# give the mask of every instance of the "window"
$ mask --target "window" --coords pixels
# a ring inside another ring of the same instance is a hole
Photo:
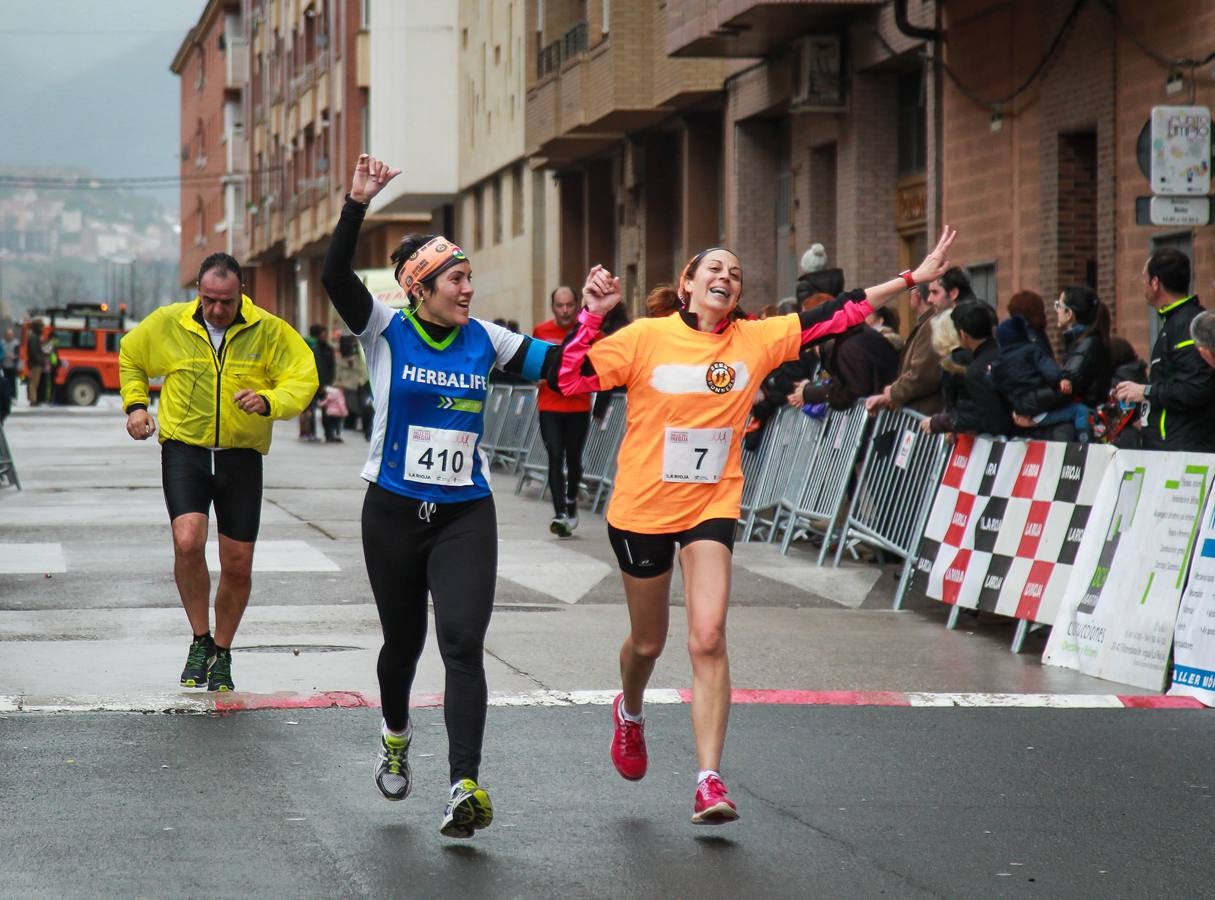
[[[503,239],[504,224],[503,195],[503,182],[501,174],[494,176],[493,187],[493,244],[500,244]]]
[[[926,169],[926,142],[927,132],[923,74],[921,70],[899,75],[897,91],[897,174],[901,177],[922,172]]]
[[[988,263],[972,265],[967,268],[967,273],[970,279],[972,287],[977,298],[985,302],[994,308],[998,308],[997,284],[996,275],[996,263]]]
[[[481,185],[474,188],[473,233],[473,248],[478,250],[482,248],[484,244],[483,217],[484,219],[483,189]]]
[[[517,237],[523,235],[525,226],[525,207],[524,195],[527,170],[525,164],[521,162],[515,165],[512,182],[512,236]]]

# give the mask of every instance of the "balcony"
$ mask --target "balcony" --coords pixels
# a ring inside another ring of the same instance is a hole
[[[562,38],[547,45],[540,50],[537,57],[537,79],[543,79],[546,75],[558,72],[564,62],[585,53],[588,45],[588,23],[584,21],[576,24],[565,33]]]
[[[739,0],[667,0],[666,53],[678,57],[721,57],[736,58],[763,57],[797,37],[817,31],[842,29],[857,13],[884,5],[884,0]]]
[[[249,77],[249,46],[247,40],[243,38],[228,38],[226,42],[225,59],[225,90],[241,91],[248,85]]]
[[[582,51],[586,24],[567,30],[565,38],[542,49],[536,69],[546,73],[528,90],[525,108],[525,145],[529,153],[557,163],[573,161],[593,154],[628,133],[649,127],[671,116],[674,109],[656,104],[652,75],[655,62],[648,58],[652,42],[619,30],[593,47]],[[557,57],[561,60],[556,71],[547,71]],[[645,72],[645,77],[637,78],[639,68]]]

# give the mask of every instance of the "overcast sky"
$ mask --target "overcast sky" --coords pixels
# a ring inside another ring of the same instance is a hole
[[[205,0],[0,0],[0,122],[4,122],[0,150],[0,164],[81,166],[105,177],[176,175],[179,149],[178,80],[168,69],[174,53],[205,7]],[[176,207],[175,193],[156,195]]]

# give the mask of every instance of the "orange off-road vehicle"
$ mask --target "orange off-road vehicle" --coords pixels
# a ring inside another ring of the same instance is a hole
[[[39,339],[44,345],[53,338],[57,363],[50,374],[54,403],[79,406],[95,405],[101,393],[117,393],[119,389],[119,344],[121,337],[138,323],[127,318],[124,305],[113,311],[105,304],[70,303],[65,306],[30,312],[22,324],[20,350],[20,367],[22,376],[26,375],[29,334],[33,323],[40,321],[43,327]],[[158,385],[151,385],[152,390],[158,390]]]

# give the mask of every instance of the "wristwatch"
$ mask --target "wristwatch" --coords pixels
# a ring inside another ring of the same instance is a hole
[[[905,270],[899,273],[899,277],[901,277],[905,283],[908,289],[912,289],[916,287],[917,283],[911,270]]]
[[[1143,397],[1145,400],[1149,398],[1152,385],[1150,384],[1146,384],[1143,389]]]

